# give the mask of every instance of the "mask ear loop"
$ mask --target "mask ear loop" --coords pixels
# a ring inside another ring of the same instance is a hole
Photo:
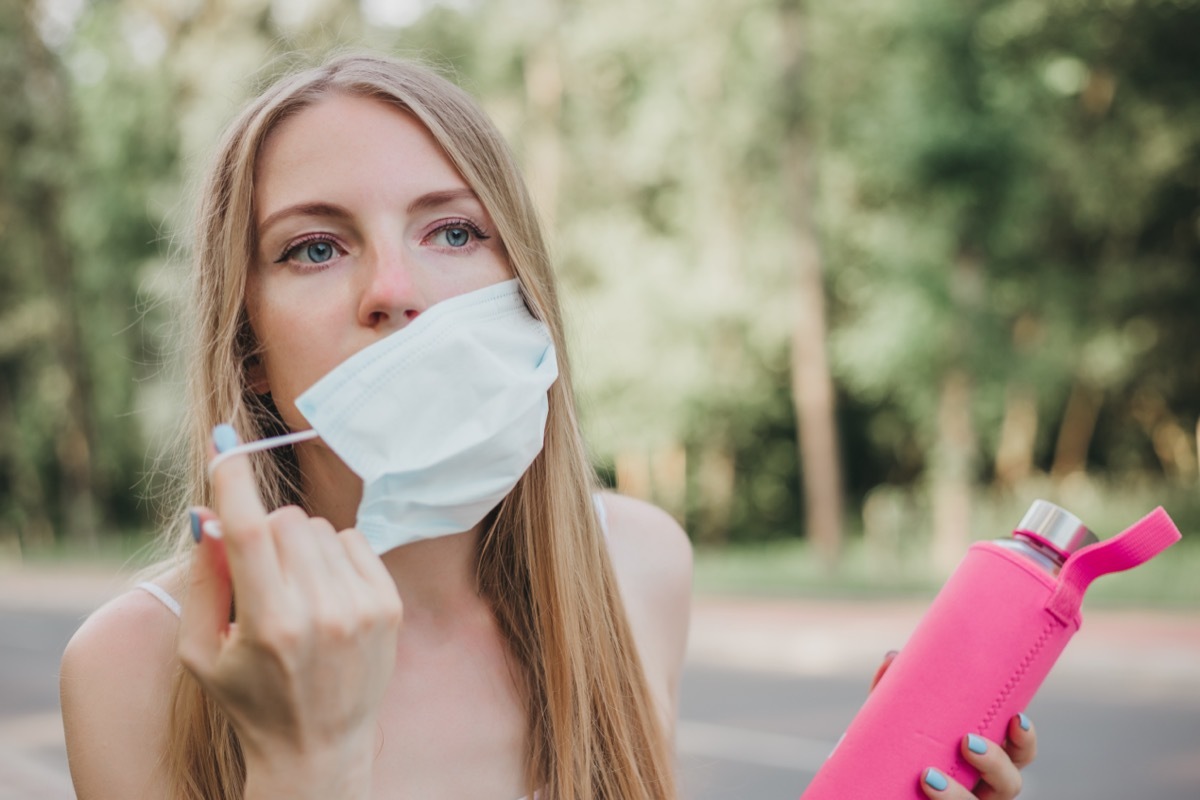
[[[211,479],[217,466],[235,455],[254,452],[263,451],[319,438],[318,432],[314,429],[279,436],[262,439],[242,444],[216,455],[210,462],[208,466],[208,474]],[[214,539],[222,539],[222,530],[219,520],[210,520],[204,523],[203,529],[204,533]]]
[[[313,429],[258,440],[242,444],[218,454],[208,464],[208,475],[211,480],[217,466],[235,455],[267,450],[319,438],[318,432]]]

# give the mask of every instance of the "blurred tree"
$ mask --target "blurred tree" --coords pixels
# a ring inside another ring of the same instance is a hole
[[[827,356],[826,288],[818,235],[810,203],[815,188],[811,163],[815,156],[811,103],[809,99],[805,46],[810,30],[800,0],[784,0],[780,12],[782,66],[779,91],[785,97],[781,105],[784,122],[782,152],[784,199],[791,210],[796,279],[796,295],[791,338],[791,386],[799,439],[799,453],[804,483],[805,531],[819,556],[832,567],[840,557],[843,522],[843,489],[834,400],[835,390]]]
[[[7,99],[0,137],[0,225],[7,254],[0,297],[0,369],[5,374],[0,402],[0,485],[4,485],[0,538],[18,536],[24,545],[42,546],[52,541],[54,527],[64,528],[84,542],[94,542],[96,533],[94,400],[92,366],[87,359],[84,315],[89,304],[69,242],[64,206],[68,197],[76,144],[69,81],[55,55],[45,45],[35,25],[36,3],[27,0],[0,8],[0,90]]]
[[[1069,485],[1090,471],[1196,484],[1200,425],[1200,189],[1199,0],[1125,0],[1098,6],[1014,0],[669,0],[665,2],[370,0],[52,3],[23,0],[0,7],[0,88],[8,99],[0,125],[0,231],[8,253],[0,279],[0,537],[30,544],[144,523],[137,487],[147,446],[177,423],[170,318],[186,299],[179,259],[167,244],[187,227],[186,176],[207,157],[225,120],[260,83],[335,46],[360,44],[435,61],[480,98],[512,142],[549,225],[572,329],[583,417],[597,459],[624,489],[660,502],[704,542],[806,534],[834,557],[843,497],[872,499],[869,517],[897,529],[899,517],[931,504],[939,560],[955,559],[970,528],[972,498],[989,483],[1014,494],[1044,473]],[[898,501],[916,487],[928,502]]]
[[[1175,401],[1141,403],[1154,451],[1185,473],[1194,461],[1189,431],[1196,414],[1196,355],[1181,342],[1195,340],[1197,317],[1173,310],[1196,302],[1198,102],[1181,87],[1200,65],[1184,31],[1197,31],[1197,3],[1129,2],[1104,6],[1047,6],[1022,0],[992,0],[961,3],[894,0],[886,4],[820,3],[817,89],[822,135],[821,209],[833,252],[838,305],[836,337],[839,375],[863,401],[897,403],[909,425],[888,432],[920,443],[933,506],[935,553],[944,566],[956,558],[969,531],[969,491],[986,473],[978,447],[991,454],[996,481],[1012,486],[1041,464],[1060,477],[1098,461],[1114,468],[1112,447],[1095,453],[1096,429],[1115,398],[1144,397],[1147,384]],[[1113,426],[1129,437],[1130,411],[1114,407]]]

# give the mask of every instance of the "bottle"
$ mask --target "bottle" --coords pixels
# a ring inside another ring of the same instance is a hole
[[[1039,499],[1030,508],[1010,538],[973,544],[802,796],[801,800],[921,799],[926,797],[920,786],[924,769],[932,766],[970,789],[978,781],[978,772],[961,756],[961,741],[968,732],[996,742],[1004,742],[1011,717],[1025,709],[1081,623],[1080,608],[1085,591],[1096,577],[1142,564],[1180,539],[1179,531],[1161,507],[1121,533],[1102,543],[1075,515]]]

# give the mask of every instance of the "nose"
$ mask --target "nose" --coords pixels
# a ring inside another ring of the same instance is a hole
[[[419,315],[427,306],[416,271],[407,260],[402,247],[393,246],[371,252],[363,265],[364,283],[359,300],[357,316],[360,325],[386,333],[402,328]]]

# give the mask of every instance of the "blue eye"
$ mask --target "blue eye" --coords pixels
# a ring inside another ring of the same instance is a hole
[[[460,227],[452,227],[445,230],[446,243],[452,247],[462,247],[469,243],[470,237],[470,233],[466,228]]]
[[[427,242],[436,245],[453,249],[464,249],[476,243],[491,238],[474,223],[464,219],[446,220],[441,226],[428,235]]]
[[[324,241],[316,241],[306,245],[299,251],[312,263],[322,263],[331,259],[334,254],[334,249],[331,243]]]
[[[292,245],[277,259],[276,263],[291,262],[298,265],[320,265],[330,261],[340,254],[341,250],[331,239],[317,237],[302,240]]]

